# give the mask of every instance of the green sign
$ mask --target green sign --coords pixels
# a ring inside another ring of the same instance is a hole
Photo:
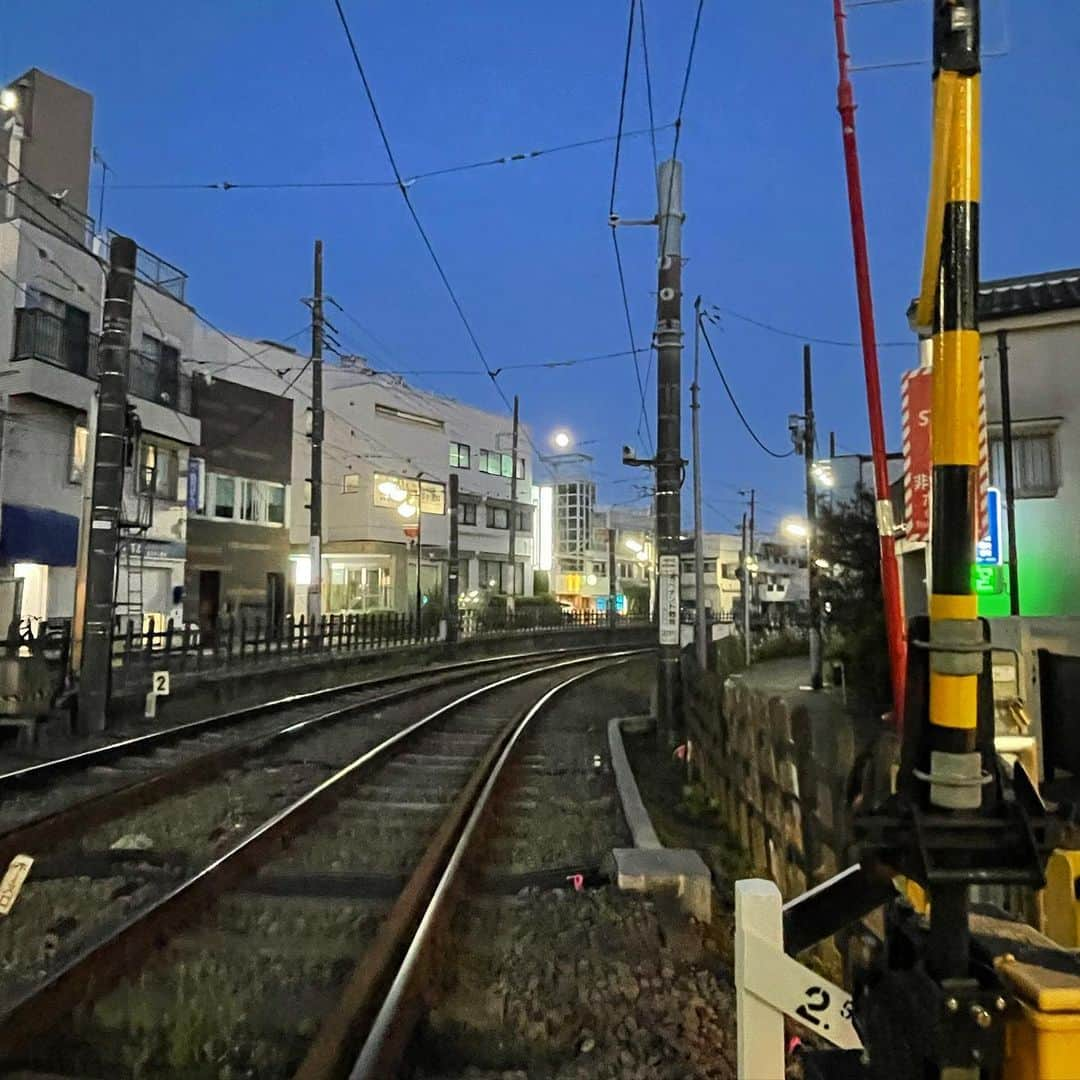
[[[1004,591],[1003,566],[991,564],[973,564],[972,569],[973,591],[978,595],[998,595]]]

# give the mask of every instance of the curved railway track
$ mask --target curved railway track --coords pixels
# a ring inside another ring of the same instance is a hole
[[[314,1076],[344,1075],[370,1024],[376,1033],[403,977],[407,986],[422,937],[444,899],[500,771],[529,721],[564,687],[643,650],[566,657],[492,676],[380,737],[321,778],[304,775],[305,790],[221,853],[23,992],[0,1012],[0,1058],[5,1064],[85,1076],[117,1076],[138,1061],[141,1075],[175,1075]],[[215,1025],[190,1013],[202,996],[189,985],[192,972],[204,972],[226,1013],[240,1017],[196,1046],[180,1036]],[[159,1023],[153,1032],[130,1022],[148,1000]],[[224,1064],[199,1072],[194,1061],[216,1053]],[[318,946],[294,956],[289,950],[314,934]]]

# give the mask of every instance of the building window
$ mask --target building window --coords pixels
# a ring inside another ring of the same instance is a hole
[[[143,333],[139,353],[132,356],[128,374],[129,392],[136,396],[175,408],[179,402],[180,380],[180,358],[178,349],[150,335]]]
[[[451,467],[466,469],[470,469],[470,458],[471,452],[470,445],[452,441],[450,444],[449,457],[449,463]]]
[[[257,481],[243,480],[241,484],[240,520],[257,523],[260,519],[260,501]]]
[[[598,562],[593,562],[593,573],[599,576],[606,576],[607,572],[607,568],[606,564]]]
[[[1060,486],[1060,475],[1055,430],[1032,431],[1014,430],[1012,438],[1013,450],[1014,498],[1045,498],[1057,496]],[[1003,491],[1005,487],[1004,444],[1000,435],[991,435],[990,446],[990,483]]]
[[[284,525],[286,521],[286,509],[285,486],[281,484],[269,483],[264,483],[266,515],[266,520],[268,524]]]
[[[709,574],[715,574],[717,569],[717,559],[704,559],[704,573]]]
[[[342,489],[344,494],[358,493],[360,489],[360,478],[359,474],[345,474],[343,477],[343,485]]]
[[[481,588],[501,590],[502,562],[490,560],[479,560],[479,575]]]
[[[175,501],[177,497],[178,483],[178,455],[175,449],[165,448],[143,441],[140,448],[140,464],[139,491],[146,492],[152,490],[158,498]]]
[[[525,479],[525,461],[522,457],[517,460],[517,479]]]
[[[236,494],[236,481],[233,477],[211,474],[212,494],[210,502],[213,510],[213,517],[233,520]]]
[[[69,479],[72,484],[82,484],[86,464],[88,445],[88,429],[85,421],[77,420],[73,427],[72,449],[69,473]]]
[[[460,504],[460,524],[476,526],[477,522],[477,504],[474,502],[464,502]]]
[[[721,565],[721,575],[724,579],[733,580],[738,580],[738,564],[734,563],[726,563]]]
[[[409,501],[415,506],[419,490],[422,512],[431,515],[443,515],[445,511],[445,484],[423,480],[418,484],[417,480],[375,472],[373,479],[373,502],[375,506],[395,510],[402,502]],[[394,496],[400,496],[404,491],[404,498]]]
[[[532,514],[531,510],[520,509],[515,512],[515,527],[518,532],[531,532],[532,528]]]
[[[489,505],[487,509],[487,527],[489,528],[505,530],[509,528],[509,512],[507,508]]]
[[[420,425],[441,430],[444,428],[444,422],[440,419],[413,413],[395,407],[376,403],[374,407],[376,415]]]

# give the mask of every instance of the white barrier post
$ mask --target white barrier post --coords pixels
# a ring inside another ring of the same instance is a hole
[[[753,935],[782,951],[782,895],[774,882],[760,879],[737,880],[735,888],[735,974],[737,1017],[737,1075],[740,1080],[784,1080],[785,1068],[784,1018],[782,1013],[747,989],[748,961],[752,952],[752,942],[748,935]]]

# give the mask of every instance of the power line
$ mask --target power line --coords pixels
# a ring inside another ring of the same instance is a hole
[[[633,38],[636,0],[630,0],[619,103],[618,128],[613,158],[612,177],[609,204],[609,218],[619,286],[631,350],[634,360],[634,368],[640,407],[639,417],[636,428],[638,436],[646,439],[650,455],[654,454],[645,393],[648,377],[642,379],[628,295],[618,238],[615,210],[622,135],[625,117],[625,112]],[[649,360],[651,367],[651,349]],[[653,142],[655,154],[655,137]]]
[[[674,136],[672,154],[672,162],[677,161],[685,108],[704,4],[704,0],[699,0],[695,16],[682,83],[677,113],[674,123]],[[667,229],[670,219],[669,213],[676,169],[672,168],[670,172],[668,188],[664,205],[657,210],[662,214],[663,226],[660,244],[660,252],[666,252]],[[646,371],[646,383],[651,376],[652,356],[650,356]]]
[[[480,344],[426,232],[409,195],[408,187],[399,169],[385,128],[375,102],[372,90],[362,63],[350,28],[340,0],[333,0],[341,23],[389,162],[405,204],[456,310],[477,355],[496,389],[509,409],[510,403],[505,393],[498,384]]]
[[[656,129],[654,115],[653,98],[646,25],[645,0],[640,0],[639,16],[647,101],[649,120],[649,129],[654,172],[658,169],[659,162],[656,141]]]
[[[570,142],[540,149],[520,152],[426,171],[407,176],[402,180],[363,180],[270,181],[236,182],[228,181],[139,183],[113,184],[110,190],[155,191],[211,190],[227,192],[234,190],[294,190],[388,188],[398,188],[401,182],[409,186],[423,180],[496,166],[513,164],[559,153],[613,142],[619,136],[609,135]],[[623,132],[622,138],[642,137],[648,135],[655,137],[655,131],[673,127],[673,122],[655,128],[650,122],[650,127]]]
[[[730,387],[718,360],[704,325],[704,320],[698,320],[702,336],[707,346],[710,355],[733,407],[747,431],[760,448],[772,457],[780,459],[793,455],[794,450],[790,450],[784,453],[779,453],[769,448],[757,435],[743,413]]]
[[[751,317],[728,308],[712,305],[711,310],[736,319],[777,335],[815,344],[848,348],[862,348],[861,342],[818,337],[782,328],[761,320]],[[912,348],[913,341],[878,341],[878,348]]]

